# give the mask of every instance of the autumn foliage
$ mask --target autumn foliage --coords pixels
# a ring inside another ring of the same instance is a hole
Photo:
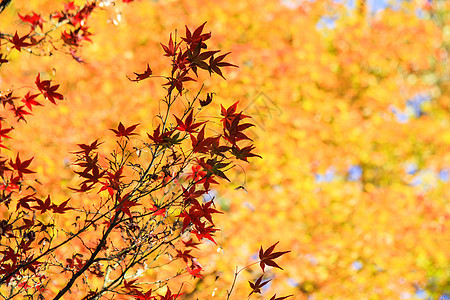
[[[1,216],[0,223],[1,295],[5,298],[42,297],[76,299],[286,299],[443,299],[450,294],[448,240],[450,160],[449,38],[449,2],[440,0],[394,1],[348,1],[296,1],[284,0],[224,1],[13,1],[0,13],[0,126]]]

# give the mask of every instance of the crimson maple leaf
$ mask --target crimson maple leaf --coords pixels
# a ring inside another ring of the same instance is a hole
[[[201,107],[204,107],[210,104],[212,101],[214,93],[207,93],[207,96],[206,100],[199,100]]]
[[[277,297],[276,299],[276,294],[274,295],[269,299],[272,300],[282,300],[293,296],[294,295],[290,295],[282,297]]]
[[[55,213],[61,214],[65,213],[65,211],[74,209],[70,207],[66,207],[66,206],[70,199],[67,200],[58,205],[54,205],[52,208],[52,211]]]
[[[30,23],[33,29],[37,27],[38,25],[41,29],[42,31],[43,27],[43,23],[45,22],[43,18],[39,15],[33,12],[33,15],[29,15],[21,16],[20,13],[18,14],[20,19],[24,22]]]
[[[148,291],[144,293],[140,291],[138,291],[137,290],[136,295],[132,295],[138,300],[147,300],[156,299],[156,297],[155,296],[151,296],[152,292],[152,289],[149,289]],[[128,0],[126,1],[130,2],[132,1]],[[125,0],[124,1],[125,3]]]
[[[256,147],[252,146],[248,146],[241,149],[240,147],[236,145],[235,144],[231,150],[231,153],[238,159],[248,162],[247,158],[250,157],[257,157],[262,158],[261,156],[250,152]]]
[[[213,54],[210,58],[209,65],[208,71],[209,69],[210,75],[214,72],[221,76],[221,77],[225,79],[220,69],[220,67],[230,66],[233,67],[237,67],[239,66],[226,62],[222,62],[222,61],[227,55],[231,53],[232,52],[228,52],[228,53],[221,55],[216,58],[215,59]]]
[[[186,70],[184,71],[179,73],[176,78],[167,78],[169,82],[168,82],[162,85],[169,85],[168,92],[170,93],[175,87],[181,96],[183,89],[183,82],[188,81],[196,81],[196,80],[192,78],[187,76],[188,72],[188,70]]]
[[[117,137],[124,137],[128,139],[130,135],[137,135],[136,133],[132,133],[139,124],[136,124],[129,127],[125,128],[123,124],[120,122],[117,130],[113,129],[109,129],[112,131],[116,134]]]
[[[185,26],[186,28],[186,36],[184,39],[182,36],[182,40],[184,40],[187,44],[191,46],[191,49],[197,47],[198,43],[201,43],[201,48],[206,48],[206,44],[202,42],[207,40],[211,37],[211,33],[208,33],[202,34],[204,27],[207,22],[204,22],[204,23],[194,30],[193,34],[191,32],[187,26]]]
[[[174,115],[175,118],[177,122],[178,126],[176,129],[190,133],[196,132],[195,129],[205,123],[207,122],[205,122],[193,123],[193,110],[191,110],[190,114],[186,117],[185,122],[184,122],[178,118]]]
[[[36,201],[37,205],[32,207],[32,208],[37,209],[41,211],[41,214],[45,213],[48,210],[53,210],[55,207],[50,198],[50,196],[49,195],[45,201],[36,198]]]
[[[42,104],[41,104],[35,100],[34,99],[40,94],[36,94],[30,95],[30,92],[28,92],[21,101],[23,102],[30,111],[32,111],[32,106],[42,106]]]
[[[40,78],[40,74],[38,74],[36,78],[35,83],[38,88],[45,98],[52,102],[54,104],[56,104],[55,98],[56,99],[62,100],[64,98],[62,94],[56,92],[56,91],[59,87],[59,83],[58,85],[51,86],[51,81],[49,80],[45,80],[41,81]]]
[[[175,44],[172,39],[172,34],[170,34],[170,36],[168,46],[166,46],[161,43],[161,45],[166,53],[164,56],[168,56],[168,57],[172,56],[176,56],[175,55],[179,46],[179,44],[175,45]]]
[[[188,265],[187,264],[187,269],[188,273],[194,277],[195,278],[202,278],[205,276],[199,273],[203,270],[201,267],[192,268]]]
[[[32,45],[32,43],[29,43],[25,42],[25,38],[26,40],[29,36],[28,34],[22,37],[19,37],[16,30],[15,34],[11,40],[9,41],[15,45],[11,48],[16,48],[20,53],[22,47],[27,47]]]
[[[18,119],[17,119],[18,121],[23,120],[25,122],[26,122],[25,117],[25,115],[31,115],[31,113],[25,110],[24,109],[25,106],[13,106],[12,108],[11,106],[11,111],[13,111],[15,115]]]
[[[167,288],[166,294],[164,296],[160,295],[159,294],[160,298],[159,300],[174,300],[178,298],[179,297],[185,293],[179,294],[172,294],[172,291],[171,293],[170,288]]]
[[[282,269],[279,265],[276,264],[273,260],[287,253],[292,252],[290,251],[276,252],[272,253],[275,247],[279,242],[278,242],[270,246],[265,252],[261,246],[259,253],[260,265],[263,273],[266,265]]]
[[[28,169],[28,167],[31,163],[34,157],[31,158],[22,162],[20,159],[19,154],[17,154],[15,161],[14,163],[11,158],[9,163],[12,168],[17,171],[20,178],[23,179],[23,175],[24,173],[26,174],[35,173],[35,172]]]
[[[2,125],[0,121],[0,147],[7,149],[9,149],[1,143],[1,139],[4,138],[12,138],[7,135],[12,129],[13,131],[13,128],[2,129]]]
[[[92,151],[97,150],[100,145],[104,143],[102,142],[98,143],[98,139],[97,139],[89,145],[85,144],[78,144],[78,145],[82,150],[74,152],[72,153],[77,154],[84,154],[85,156],[89,156],[89,155]]]
[[[267,283],[271,281],[271,279],[266,281],[262,282],[263,275],[262,275],[253,283],[250,281],[248,281],[250,286],[252,289],[252,290],[249,295],[249,296],[254,293],[258,293],[261,294],[261,287],[262,287],[267,284]]]
[[[0,54],[0,65],[2,65],[4,63],[8,63],[8,60],[6,58],[6,54],[3,59],[2,56],[3,58],[3,54]]]
[[[130,207],[131,209],[131,207],[141,205],[141,204],[134,202],[128,199],[129,197],[129,193],[127,193],[127,194],[123,196],[119,202],[119,205],[116,211],[119,210],[123,212],[130,217],[131,217]]]
[[[149,77],[153,74],[151,69],[150,68],[148,64],[147,65],[147,70],[146,70],[142,73],[138,73],[134,72],[134,73],[136,76],[136,78],[134,79],[130,79],[127,75],[127,78],[131,81],[139,82],[140,81]]]

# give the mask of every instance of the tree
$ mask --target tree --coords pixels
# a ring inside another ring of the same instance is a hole
[[[125,125],[121,122],[111,130],[115,137],[115,148],[109,156],[104,154],[105,143],[98,139],[88,143],[79,143],[72,166],[80,181],[71,190],[91,200],[79,206],[72,198],[58,202],[50,195],[42,195],[36,186],[42,179],[32,176],[35,172],[32,168],[34,157],[23,159],[20,153],[1,156],[1,208],[5,218],[0,224],[0,276],[1,295],[5,300],[19,297],[60,299],[70,293],[72,297],[91,299],[116,296],[126,299],[177,299],[183,294],[182,283],[174,293],[168,285],[175,278],[186,275],[202,279],[202,266],[192,251],[207,240],[215,244],[214,236],[217,231],[212,215],[222,213],[215,208],[214,197],[208,197],[212,185],[218,185],[221,180],[230,181],[226,174],[238,159],[247,163],[249,158],[258,157],[246,132],[253,125],[245,120],[250,117],[237,110],[238,102],[226,108],[221,106],[221,122],[199,121],[201,110],[213,101],[213,92],[202,96],[202,87],[194,94],[185,87],[189,81],[198,81],[200,71],[223,76],[222,67],[238,67],[224,60],[229,53],[221,54],[219,50],[207,50],[207,44],[212,34],[204,32],[206,22],[192,31],[186,26],[185,37],[170,36],[167,44],[160,44],[170,62],[169,75],[154,75],[149,63],[144,71],[128,78],[132,83],[147,80],[160,80],[165,92],[155,128],[144,135],[138,133],[139,124]],[[1,34],[1,67],[8,63],[15,51],[51,57],[57,51],[70,55],[77,63],[84,63],[79,53],[82,44],[91,41],[88,20],[92,13],[110,1],[91,1],[80,7],[73,2],[66,3],[63,10],[50,13],[47,19],[34,12],[18,16],[31,27],[29,33]],[[8,124],[27,122],[34,108],[48,101],[56,105],[64,99],[59,86],[38,73],[34,80],[34,86],[20,97],[15,89],[3,91],[0,98],[6,115],[1,119],[1,139],[10,138],[15,129]],[[259,261],[263,273],[266,265],[280,268],[273,260],[288,252],[273,252],[275,244],[264,251],[261,247]],[[180,261],[185,266],[175,272],[170,266]],[[259,283],[251,284],[252,293],[260,293]],[[0,146],[8,150],[15,143],[2,144]],[[176,111],[173,106],[182,104],[185,109]],[[143,272],[147,274],[145,282],[139,280]],[[229,298],[235,284],[227,292]]]

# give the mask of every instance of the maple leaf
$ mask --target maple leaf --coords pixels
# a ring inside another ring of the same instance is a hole
[[[175,87],[181,96],[182,95],[183,87],[183,82],[188,81],[196,81],[196,80],[192,78],[187,76],[188,72],[188,70],[186,70],[184,71],[179,73],[176,78],[167,78],[169,82],[168,82],[162,85],[169,85],[168,92],[170,93]]]
[[[9,41],[15,45],[11,48],[16,48],[20,53],[22,47],[27,47],[32,45],[34,44],[25,42],[25,38],[26,40],[29,36],[28,34],[20,38],[17,33],[17,31],[16,30],[15,34],[11,40]]]
[[[174,300],[178,298],[179,297],[185,293],[177,294],[172,294],[171,290],[169,289],[171,288],[167,288],[166,294],[164,296],[160,295],[159,294],[160,299],[158,300]]]
[[[205,276],[199,273],[204,269],[200,268],[202,267],[192,268],[188,265],[187,266],[187,270],[190,275],[191,275],[195,278],[202,278]]]
[[[176,46],[172,39],[172,34],[170,34],[170,36],[168,46],[166,46],[161,43],[160,43],[163,48],[163,49],[166,54],[163,55],[168,57],[172,56],[176,56],[175,55],[178,49],[179,45],[178,43]]]
[[[201,244],[199,243],[194,242],[192,239],[189,239],[189,240],[185,242],[186,241],[182,241],[185,247],[191,247],[197,249],[198,249],[197,245]]]
[[[129,127],[125,128],[123,124],[120,122],[117,130],[113,129],[109,129],[112,131],[116,134],[117,137],[124,137],[128,139],[130,135],[137,135],[136,133],[132,133],[139,124],[136,124]]]
[[[104,143],[102,142],[98,143],[98,139],[97,139],[89,145],[85,144],[77,144],[82,150],[76,152],[72,152],[75,154],[79,154],[83,153],[85,156],[89,156],[89,155],[92,151],[97,150],[100,145]]]
[[[24,22],[30,23],[33,29],[37,27],[37,26],[41,28],[41,30],[43,29],[44,19],[39,15],[33,12],[33,15],[29,15],[21,16],[20,13],[18,14],[20,19]]]
[[[31,194],[33,195],[28,195],[19,199],[16,206],[16,211],[20,207],[27,208],[25,209],[31,210],[31,208],[28,203],[31,202],[36,202],[37,198],[36,200],[35,194]]]
[[[201,222],[200,225],[196,224],[195,225],[195,229],[191,231],[192,234],[193,232],[196,236],[198,240],[203,240],[201,239],[205,238],[213,242],[213,243],[217,245],[211,234],[219,230],[215,228],[211,225],[207,227],[205,227],[206,222]]]
[[[5,107],[7,103],[8,104],[12,106],[14,106],[14,100],[19,98],[14,96],[13,95],[13,91],[8,92],[10,93],[4,94],[0,92],[0,100],[4,108]]]
[[[152,289],[149,289],[148,291],[144,293],[140,291],[136,291],[136,295],[132,295],[138,300],[147,300],[156,299],[156,297],[155,296],[151,296],[152,292]],[[128,0],[126,1],[130,1],[130,2],[132,1]],[[125,0],[124,1],[125,3]]]
[[[77,7],[74,3],[74,1],[70,1],[64,5],[64,9],[65,11],[74,10],[78,10],[78,5]]]
[[[154,213],[152,214],[156,216],[158,215],[165,216],[166,210],[166,208],[159,208],[155,205],[153,204],[152,208],[150,208],[150,211]]]
[[[130,281],[124,280],[124,286],[123,288],[129,292],[134,292],[141,288],[140,287],[134,284],[138,280],[136,279]]]
[[[260,266],[263,272],[264,272],[265,267],[266,265],[282,269],[281,267],[276,264],[273,260],[287,253],[292,252],[290,251],[276,252],[272,253],[275,247],[279,242],[277,242],[271,246],[265,251],[264,252],[262,247],[261,247],[259,252]]]
[[[250,281],[248,281],[250,286],[252,289],[252,290],[249,295],[249,296],[253,294],[253,293],[257,293],[261,294],[261,288],[269,282],[271,281],[271,279],[266,281],[262,282],[263,275],[262,275],[253,283]]]
[[[208,105],[212,102],[213,96],[214,93],[207,93],[207,97],[206,100],[199,100],[201,107],[204,107]]]
[[[2,65],[3,63],[7,63],[10,61],[6,59],[6,54],[3,59],[3,54],[0,54],[0,65]]]
[[[17,154],[15,161],[14,163],[11,158],[9,163],[12,168],[17,171],[20,178],[21,178],[22,180],[24,172],[26,174],[35,173],[35,172],[28,169],[28,167],[31,163],[34,157],[31,158],[22,162],[20,159],[19,154]]]
[[[25,115],[31,115],[31,113],[25,110],[24,109],[25,106],[17,106],[19,107],[14,106],[12,108],[11,106],[11,111],[13,111],[15,115],[18,119],[17,119],[18,121],[23,120],[25,122],[26,122],[25,117]]]
[[[233,67],[237,67],[239,66],[226,62],[222,62],[222,61],[227,55],[231,53],[232,52],[228,52],[228,53],[221,55],[216,58],[215,59],[213,54],[210,58],[209,65],[208,69],[210,73],[210,75],[214,72],[221,76],[221,77],[225,79],[220,69],[220,67],[230,66]]]
[[[250,152],[256,147],[252,146],[248,146],[241,149],[239,146],[235,145],[234,146],[231,150],[231,152],[237,159],[242,160],[248,162],[247,158],[250,157],[257,157],[262,158],[261,156]]]
[[[282,297],[277,297],[276,299],[276,294],[275,294],[269,299],[272,300],[282,300],[293,296],[294,295],[290,295]]]
[[[2,124],[0,121],[0,141],[2,137],[3,138],[12,138],[7,135],[12,129],[13,131],[13,128],[2,129]]]
[[[57,85],[51,86],[51,81],[49,80],[45,80],[41,81],[40,79],[40,75],[38,72],[35,82],[36,85],[45,98],[52,102],[54,104],[56,104],[55,98],[56,99],[62,100],[64,98],[62,94],[56,92],[60,85],[59,84]]]
[[[74,209],[70,207],[66,207],[67,204],[70,199],[67,200],[58,205],[54,205],[52,208],[53,212],[55,213],[62,214],[69,210],[70,210]]]
[[[175,118],[177,122],[178,126],[176,129],[190,133],[196,132],[195,129],[205,123],[207,122],[205,121],[206,122],[193,123],[193,110],[191,110],[189,115],[186,117],[185,122],[184,122],[174,115]]]
[[[190,253],[193,250],[187,250],[181,251],[177,249],[176,248],[177,255],[174,257],[179,258],[180,258],[185,262],[187,263],[190,260],[194,258]]]
[[[37,205],[32,207],[33,209],[37,209],[41,211],[41,214],[46,212],[48,210],[52,210],[56,207],[55,206],[51,201],[50,196],[48,196],[45,201],[38,199],[35,200],[37,204]]]
[[[139,82],[140,81],[145,79],[149,77],[153,74],[151,69],[150,68],[148,64],[147,65],[147,71],[146,69],[143,73],[139,73],[141,74],[135,72],[133,73],[137,76],[136,77],[135,79],[130,79],[127,75],[127,78],[131,81]]]
[[[170,136],[173,132],[173,130],[171,131],[165,131],[165,132],[161,134],[160,129],[160,125],[158,125],[158,127],[154,130],[153,135],[151,135],[147,133],[147,136],[156,144],[161,144],[172,141],[171,140]]]
[[[207,40],[211,37],[211,33],[208,33],[202,34],[204,27],[207,22],[204,22],[204,23],[194,30],[193,34],[191,32],[187,26],[185,26],[186,30],[186,37],[182,37],[181,39],[185,41],[187,44],[191,46],[191,49],[195,48],[200,42],[200,47],[202,48],[206,48],[206,44],[202,42]]]
[[[42,106],[42,104],[41,104],[35,100],[34,99],[40,94],[36,94],[30,95],[30,92],[28,92],[21,101],[23,102],[30,111],[32,111],[32,106]]]
[[[135,202],[130,200],[128,200],[129,193],[127,193],[127,194],[123,196],[119,202],[119,205],[116,210],[117,211],[119,210],[123,212],[130,217],[132,217],[130,210],[131,207],[141,205],[141,204]]]

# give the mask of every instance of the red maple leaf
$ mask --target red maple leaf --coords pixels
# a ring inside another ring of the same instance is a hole
[[[33,209],[37,209],[41,211],[41,214],[46,212],[48,210],[52,210],[56,207],[55,206],[51,201],[50,196],[48,196],[45,201],[40,200],[42,199],[38,199],[36,198],[35,200],[37,204],[37,205],[32,207]]]
[[[282,268],[275,263],[274,260],[275,259],[287,253],[292,252],[290,251],[276,252],[272,253],[275,247],[279,242],[277,242],[271,246],[265,251],[264,252],[262,247],[261,247],[259,252],[260,266],[263,272],[266,265],[282,269]]]
[[[206,100],[199,100],[201,107],[207,106],[208,105],[212,102],[213,96],[214,93],[207,93],[207,97]]]
[[[131,217],[130,207],[131,209],[131,207],[141,205],[141,204],[135,202],[128,199],[129,197],[129,193],[127,193],[127,194],[123,196],[119,202],[119,205],[116,210],[117,211],[119,210],[123,212],[130,217]]]
[[[127,77],[130,81],[134,81],[137,82],[145,79],[151,76],[152,75],[152,71],[147,63],[147,70],[146,70],[142,73],[138,73],[134,72],[134,73],[136,76],[136,78],[134,79],[130,79],[127,75]]]
[[[25,115],[31,115],[31,113],[25,110],[24,109],[25,106],[17,106],[19,107],[14,106],[12,108],[11,106],[11,111],[13,111],[15,115],[18,119],[18,121],[22,120],[26,122],[25,117]]]
[[[256,147],[252,146],[248,146],[241,149],[239,146],[235,145],[234,146],[231,150],[231,153],[238,159],[248,162],[247,158],[250,157],[257,157],[262,158],[261,156],[250,152]]]
[[[191,49],[197,47],[198,43],[201,43],[201,48],[206,48],[206,44],[202,43],[207,40],[211,37],[211,33],[208,33],[202,34],[202,32],[206,23],[205,21],[204,23],[194,30],[193,34],[191,32],[187,26],[185,26],[186,28],[186,36],[184,39],[182,36],[182,40],[183,40],[189,45],[190,45]]]
[[[20,53],[22,47],[27,47],[32,45],[34,44],[25,42],[25,38],[26,40],[29,36],[28,34],[22,37],[19,37],[16,30],[15,34],[11,40],[9,41],[15,45],[11,48],[16,48]]]
[[[56,91],[59,87],[59,83],[58,85],[51,86],[51,81],[49,80],[45,80],[41,81],[40,78],[40,74],[38,74],[36,78],[35,83],[38,88],[45,98],[52,102],[54,104],[56,104],[55,98],[56,99],[62,100],[64,98],[62,94],[56,92]]]
[[[175,55],[178,49],[179,45],[180,44],[175,44],[172,39],[172,34],[170,34],[170,36],[168,46],[166,46],[161,43],[161,45],[163,48],[164,52],[166,52],[167,53],[163,55],[168,57],[172,56],[176,56]]]
[[[159,294],[160,298],[159,300],[174,300],[178,298],[179,297],[185,293],[179,294],[172,294],[172,291],[171,293],[170,288],[167,288],[166,294],[164,296],[160,295]]]
[[[262,275],[253,283],[250,281],[248,281],[250,286],[252,289],[252,290],[249,295],[249,296],[254,293],[258,293],[261,294],[261,287],[262,287],[267,284],[267,283],[271,281],[271,279],[266,281],[262,282],[263,275]]]
[[[189,115],[186,117],[185,122],[184,122],[178,118],[174,115],[175,118],[177,122],[178,126],[176,129],[190,133],[196,132],[195,129],[205,123],[207,122],[205,122],[193,123],[193,110],[191,110]]]
[[[192,268],[188,265],[187,264],[187,269],[188,273],[194,277],[195,278],[202,278],[205,276],[199,273],[203,270],[201,267]]]
[[[18,14],[20,19],[24,22],[30,23],[33,29],[37,27],[38,25],[41,29],[42,31],[43,27],[43,23],[45,22],[43,18],[39,15],[33,12],[33,15],[29,15],[21,16],[20,13]]]
[[[24,172],[26,174],[35,173],[35,172],[28,169],[28,167],[31,163],[34,157],[31,158],[22,162],[20,159],[19,154],[17,154],[15,161],[14,163],[11,158],[9,163],[12,168],[17,171],[20,178],[21,178],[22,180]]]
[[[226,62],[221,61],[231,52],[228,52],[228,53],[221,55],[216,58],[214,58],[214,55],[210,57],[209,66],[208,71],[209,69],[210,74],[214,73],[214,72],[221,76],[221,77],[225,79],[220,69],[220,67],[230,66],[233,67],[237,67],[239,66]]]
[[[272,300],[282,300],[293,296],[294,295],[290,295],[282,297],[277,297],[276,299],[276,294],[274,295],[269,299]]]
[[[52,207],[53,212],[55,213],[62,214],[69,210],[70,210],[74,209],[70,207],[66,207],[66,206],[70,199],[67,200],[58,205],[54,205],[54,207]]]
[[[0,65],[2,65],[4,63],[8,63],[8,60],[6,58],[6,54],[3,59],[2,56],[3,58],[3,54],[0,54]]]
[[[192,78],[187,76],[188,72],[188,70],[186,70],[184,71],[179,73],[176,78],[167,78],[169,82],[168,82],[162,85],[169,85],[168,92],[170,93],[175,87],[181,96],[183,89],[183,82],[188,81],[196,81],[196,80]]]
[[[30,92],[28,92],[21,101],[23,102],[30,111],[32,111],[32,106],[42,106],[42,104],[41,104],[35,100],[34,99],[40,94],[36,94],[30,95]]]
[[[113,129],[109,129],[112,131],[116,134],[117,137],[124,137],[128,139],[129,139],[129,136],[133,135],[137,135],[136,133],[132,133],[139,124],[136,124],[129,127],[125,128],[123,124],[120,122],[117,130]]]

